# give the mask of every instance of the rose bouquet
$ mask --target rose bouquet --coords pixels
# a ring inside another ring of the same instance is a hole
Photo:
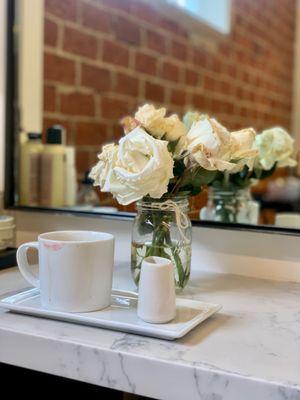
[[[274,173],[277,168],[288,167],[295,167],[296,161],[291,157],[294,151],[294,141],[290,135],[281,127],[273,127],[262,132],[256,135],[253,129],[247,129],[248,134],[244,135],[244,131],[232,132],[232,136],[238,136],[240,142],[245,141],[244,144],[249,150],[242,163],[242,169],[238,161],[236,167],[222,171],[219,170],[214,177],[208,184],[211,188],[208,207],[202,209],[200,214],[203,219],[207,219],[229,223],[257,223],[259,214],[259,205],[252,200],[249,188],[254,185],[259,181],[269,177]]]
[[[189,196],[197,195],[205,186],[213,183],[220,174],[239,174],[245,169],[252,171],[258,151],[254,146],[256,133],[250,128],[235,132],[230,132],[213,118],[195,113],[187,113],[182,122],[176,114],[167,116],[165,108],[156,109],[153,105],[146,104],[138,109],[133,117],[127,116],[121,121],[125,135],[120,139],[118,144],[106,144],[98,156],[99,160],[90,173],[95,185],[100,187],[103,192],[110,192],[122,206],[137,202],[138,213],[134,223],[132,243],[132,269],[134,280],[138,284],[141,265],[144,258],[150,256],[160,256],[170,258],[174,264],[175,280],[178,288],[183,288],[188,281],[190,270],[191,246],[191,226],[187,214]]]

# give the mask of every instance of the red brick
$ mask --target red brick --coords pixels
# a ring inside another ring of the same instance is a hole
[[[184,106],[186,103],[186,92],[183,90],[179,90],[173,89],[171,92],[171,99],[170,97],[171,104],[179,106]]]
[[[78,8],[77,0],[45,0],[45,11],[54,15],[64,20],[76,21],[77,17],[77,6]]]
[[[90,161],[90,152],[86,151],[78,151],[77,149],[76,154],[76,171],[83,174],[84,173],[87,171],[91,171],[90,170],[93,164]]]
[[[188,85],[193,86],[197,86],[199,82],[199,74],[193,70],[187,69],[186,68],[185,75],[185,83]]]
[[[81,69],[81,85],[89,87],[101,92],[111,90],[112,81],[111,70],[103,68],[89,65],[85,64],[82,64]]]
[[[150,5],[146,4],[143,2],[138,1],[134,4],[134,8],[133,11],[134,15],[138,17],[138,20],[142,20],[147,22],[157,27],[158,23],[159,23],[160,17],[159,13]]]
[[[230,77],[235,78],[236,78],[237,74],[237,67],[234,65],[231,64],[227,66],[227,73]]]
[[[78,116],[76,115],[95,116],[95,106],[94,99],[93,95],[75,92],[68,94],[62,94],[60,97],[60,106],[61,112],[69,115],[73,115]]]
[[[148,82],[146,82],[145,87],[145,94],[146,100],[155,101],[163,103],[164,101],[164,87],[159,84]]]
[[[220,92],[225,95],[230,95],[231,93],[231,86],[228,82],[222,81],[220,83],[219,81],[218,87]]]
[[[164,79],[175,82],[178,82],[179,78],[179,69],[176,65],[169,62],[165,62],[162,67],[162,70],[161,75]]]
[[[233,104],[228,101],[223,100],[222,102],[220,111],[222,112],[230,115],[231,114],[234,112],[234,108]]]
[[[115,90],[117,93],[124,94],[135,97],[139,95],[138,94],[139,81],[131,75],[120,73],[118,73],[116,77],[116,83]]]
[[[204,89],[206,90],[213,91],[215,89],[215,85],[216,81],[212,78],[209,76],[205,76],[204,79]]]
[[[112,32],[112,23],[111,19],[113,14],[107,12],[92,5],[82,2],[82,24],[87,28],[102,32],[108,33]]]
[[[137,52],[135,55],[135,69],[140,72],[151,75],[156,75],[157,71],[157,58],[142,52]]]
[[[165,54],[166,52],[166,44],[165,37],[157,33],[158,32],[148,30],[146,33],[146,44],[148,48],[157,52],[161,54]]]
[[[231,55],[231,50],[229,44],[230,43],[225,42],[224,44],[224,42],[219,45],[219,54],[223,55],[221,56],[230,57]]]
[[[76,145],[95,145],[100,146],[106,140],[107,136],[107,129],[104,123],[97,123],[79,122],[76,126]]]
[[[113,137],[118,141],[123,135],[124,137],[124,131],[120,123],[116,124],[114,124],[112,125]]]
[[[128,48],[122,46],[116,42],[105,40],[103,44],[103,60],[106,62],[114,64],[121,66],[128,66],[129,58],[129,53]]]
[[[185,29],[172,19],[163,17],[160,20],[159,26],[173,34],[179,34],[182,36],[186,36],[186,32]]]
[[[63,57],[48,53],[45,53],[44,58],[44,78],[47,80],[55,81],[67,84],[74,84],[75,80],[75,63],[72,61]]]
[[[217,72],[215,73],[220,73],[221,71],[221,65],[220,61],[214,58],[210,60],[209,67],[210,71]]]
[[[188,47],[182,43],[174,40],[171,45],[171,52],[172,56],[176,58],[181,61],[186,61],[188,57]]]
[[[102,108],[102,115],[104,118],[108,118],[116,120],[121,118],[128,114],[128,103],[125,101],[113,98],[105,97],[103,97],[102,100],[101,104]]]
[[[44,111],[48,111],[53,112],[56,110],[56,90],[55,86],[44,85]]]
[[[106,5],[105,6],[119,10],[129,13],[131,13],[132,9],[132,3],[129,1],[125,0],[105,0],[102,2]]]
[[[282,5],[282,0],[261,0],[265,6],[263,15],[258,5],[258,0],[237,0],[233,6],[234,16],[230,35],[216,38],[211,37],[208,44],[195,43],[192,37],[188,37],[179,19],[175,21],[163,16],[155,8],[150,1],[146,3],[139,0],[46,0],[45,35],[45,45],[56,47],[58,43],[57,30],[66,25],[85,35],[95,38],[106,67],[93,65],[82,68],[81,82],[76,81],[80,93],[80,85],[100,92],[110,92],[105,96],[100,96],[101,106],[103,97],[107,97],[111,100],[103,100],[106,127],[109,135],[120,135],[122,131],[118,124],[119,115],[123,113],[134,114],[135,99],[142,99],[138,88],[143,85],[144,92],[143,101],[151,101],[166,105],[170,109],[179,112],[187,106],[214,115],[230,127],[252,125],[260,129],[270,125],[279,124],[290,130],[291,96],[292,87],[290,79],[293,56],[293,42],[295,26],[295,1],[285,0],[289,4]],[[55,111],[55,82],[75,86],[75,75],[74,62],[67,59],[78,53],[77,44],[68,56],[52,56],[46,53],[45,58],[50,60],[45,66],[45,108],[51,112]],[[61,118],[68,118],[70,129],[69,141],[75,140],[78,117],[75,113]],[[183,88],[166,82],[177,82],[182,79]],[[125,100],[113,99],[121,93]],[[277,26],[283,21],[282,29],[278,31]],[[56,65],[53,71],[48,71],[52,64]],[[127,71],[130,60],[133,64]],[[74,21],[72,25],[63,22]],[[80,2],[80,10],[75,9]],[[92,28],[97,35],[90,33]],[[132,51],[133,60],[129,58]]]
[[[218,113],[222,111],[222,108],[223,100],[216,99],[212,99],[211,104],[211,112],[216,113]]]
[[[45,19],[44,24],[44,43],[47,45],[55,47],[57,46],[58,30],[57,24],[54,22],[48,19]]]
[[[127,43],[136,45],[140,44],[140,29],[139,25],[134,22],[133,21],[126,18],[120,16],[115,20],[114,24],[114,28],[117,39],[121,41],[127,42]]]
[[[95,37],[91,35],[82,32],[76,29],[65,27],[64,32],[63,47],[66,51],[71,53],[80,55],[94,59],[97,57],[97,41]]]
[[[208,56],[205,52],[198,49],[195,49],[193,53],[193,63],[196,65],[200,66],[204,68],[207,66]]]
[[[207,104],[206,95],[200,94],[195,94],[193,97],[192,101],[193,107],[197,110],[201,112],[202,111],[207,110]]]

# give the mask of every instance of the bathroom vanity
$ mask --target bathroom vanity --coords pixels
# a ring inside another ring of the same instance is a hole
[[[61,230],[91,230],[112,233],[116,240],[113,288],[135,291],[130,273],[130,245],[134,206],[122,207],[110,196],[94,191],[88,175],[101,146],[109,140],[118,140],[121,134],[117,121],[135,110],[137,103],[150,101],[182,115],[188,108],[214,115],[232,131],[251,125],[259,132],[271,126],[280,125],[294,134],[296,151],[300,149],[300,122],[299,117],[300,91],[300,23],[296,23],[296,12],[300,21],[300,4],[278,0],[268,1],[261,13],[261,0],[241,1],[222,0],[225,29],[216,29],[206,18],[218,15],[214,10],[195,20],[180,6],[194,2],[133,0],[54,0],[48,1],[8,0],[0,4],[0,25],[7,33],[0,36],[0,57],[6,60],[6,75],[0,63],[0,101],[0,134],[0,150],[5,156],[0,157],[0,191],[5,190],[5,213],[14,216],[16,223],[16,246],[35,240],[40,233]],[[260,204],[260,222],[200,220],[200,212],[207,202],[205,189],[192,205],[192,278],[180,296],[222,305],[223,309],[180,339],[171,341],[12,313],[0,308],[0,384],[11,391],[9,380],[13,377],[14,387],[23,387],[24,381],[33,392],[36,380],[49,392],[66,388],[70,394],[82,394],[90,399],[93,392],[97,398],[120,400],[135,395],[164,400],[300,400],[300,205],[300,170],[286,170],[252,193]],[[46,129],[58,124],[66,129],[67,143],[40,143],[45,153],[48,145],[64,145],[64,154],[71,153],[67,169],[60,168],[55,175],[72,183],[67,192],[72,200],[59,202],[25,201],[21,194],[23,183],[27,194],[32,192],[31,185],[37,188],[37,177],[32,173],[30,183],[21,180],[21,157],[26,140],[45,137]],[[16,268],[0,269],[0,296],[16,292],[28,286]],[[293,82],[293,65],[297,73]],[[215,3],[207,0],[209,9]]]
[[[19,315],[2,310],[0,321],[0,362],[5,363],[126,392],[145,396],[156,399],[185,400],[201,399],[244,400],[283,400],[300,398],[300,366],[299,343],[300,321],[299,307],[300,283],[278,282],[226,274],[218,274],[195,270],[184,296],[223,304],[223,309],[183,338],[176,341],[167,341],[107,330]],[[0,272],[0,294],[27,286],[16,268]],[[132,289],[127,262],[122,262],[117,266],[114,278],[114,288]]]

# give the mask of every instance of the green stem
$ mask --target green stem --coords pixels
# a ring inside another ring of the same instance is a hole
[[[173,257],[174,262],[178,273],[178,282],[179,286],[183,288],[184,283],[185,279],[185,274],[180,257],[178,254],[177,249],[177,245],[175,248],[171,240],[170,233],[168,230],[168,233],[166,235],[166,242],[171,250]]]

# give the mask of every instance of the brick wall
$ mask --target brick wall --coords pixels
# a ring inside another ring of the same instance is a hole
[[[232,0],[232,29],[230,35],[201,35],[195,38],[179,23],[161,15],[148,5],[138,0],[45,0],[44,97],[44,126],[59,122],[67,126],[68,142],[77,147],[77,167],[80,174],[93,164],[101,143],[118,138],[122,133],[118,124],[120,117],[135,110],[138,105],[146,101],[156,103],[181,114],[187,109],[191,108],[209,112],[231,129],[252,125],[258,130],[274,124],[279,124],[290,130],[291,120],[293,49],[295,21],[295,0]]]

